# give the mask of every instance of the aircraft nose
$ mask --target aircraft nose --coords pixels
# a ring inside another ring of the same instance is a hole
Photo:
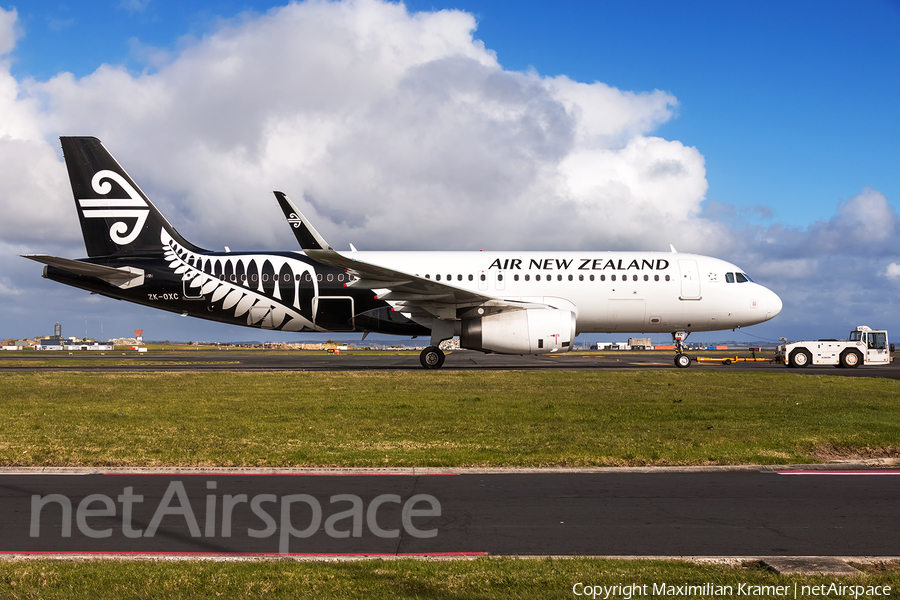
[[[767,312],[766,316],[766,320],[770,320],[779,314],[783,307],[783,303],[779,296],[770,290],[766,289],[768,293],[765,302]]]

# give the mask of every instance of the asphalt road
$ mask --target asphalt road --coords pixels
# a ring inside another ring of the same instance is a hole
[[[487,473],[428,475],[342,475],[180,474],[0,475],[0,553],[145,553],[374,554],[397,555],[452,554],[655,556],[900,556],[900,513],[895,509],[900,492],[900,471],[854,472],[817,471],[784,473],[748,469],[738,471],[557,473]]]
[[[55,353],[27,355],[0,354],[0,371],[67,370],[109,372],[132,371],[285,371],[422,370],[417,354],[329,354],[325,352],[303,351],[282,354],[262,351],[224,350],[186,350],[175,352],[154,352],[145,354],[113,352],[100,356],[93,352],[83,352],[63,355]],[[515,356],[488,354],[465,350],[457,350],[447,354],[443,369],[454,370],[480,369],[485,370],[609,370],[674,369],[674,353],[625,351],[600,354],[579,354],[575,352],[561,355]],[[787,375],[803,373],[900,379],[900,360],[888,365],[841,369],[815,365],[804,369],[789,369],[778,363],[740,362],[731,364],[693,362],[691,370],[772,372]],[[28,366],[27,361],[52,361],[52,365]],[[691,356],[703,356],[701,350]],[[750,353],[737,353],[749,357]]]

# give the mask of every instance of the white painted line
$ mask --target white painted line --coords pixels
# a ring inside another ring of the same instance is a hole
[[[0,476],[15,476],[26,475],[30,476],[35,475],[69,475],[71,476],[78,475],[76,476],[95,474],[90,472],[48,472],[16,471],[12,471],[10,472],[0,472]]]
[[[843,471],[817,470],[808,470],[806,471],[776,471],[777,474],[784,475],[900,475],[900,470],[865,470]]]

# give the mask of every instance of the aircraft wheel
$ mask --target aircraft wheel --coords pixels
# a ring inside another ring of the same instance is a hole
[[[845,368],[855,368],[859,366],[863,360],[860,352],[855,349],[845,349],[840,356],[840,365]]]
[[[444,354],[438,347],[430,346],[425,348],[420,355],[420,361],[423,367],[427,369],[438,369],[443,365],[445,358]]]
[[[729,359],[724,359],[722,364],[727,366],[732,364],[732,361]]]
[[[681,368],[688,368],[691,364],[691,359],[689,355],[682,353],[678,353],[675,358],[675,363],[676,367]]]
[[[808,366],[812,359],[811,353],[804,348],[798,348],[790,353],[789,364],[795,368],[802,368]]]

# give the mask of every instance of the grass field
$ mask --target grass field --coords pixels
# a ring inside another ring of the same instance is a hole
[[[521,599],[576,598],[573,587],[583,594],[584,586],[640,586],[641,595],[631,594],[632,598],[667,597],[715,597],[794,598],[794,585],[799,597],[814,597],[803,593],[805,586],[891,586],[890,597],[900,586],[900,572],[896,563],[862,566],[864,574],[848,577],[778,575],[754,563],[733,566],[667,561],[623,561],[579,558],[565,559],[528,559],[484,558],[473,561],[426,561],[410,560],[362,561],[347,563],[321,562],[206,563],[188,562],[127,562],[111,565],[105,562],[41,561],[0,563],[0,596],[7,598],[77,599],[82,598],[355,598],[379,599],[440,598],[465,600],[502,598]],[[718,594],[688,594],[689,586],[710,586],[701,589],[723,592]],[[773,586],[786,586],[787,593],[753,593],[778,590]],[[653,594],[655,584],[657,592],[664,584],[669,594]],[[621,587],[611,598],[627,598]],[[846,592],[828,597],[847,598],[854,597]],[[857,592],[855,597],[868,598],[879,596]]]
[[[9,466],[161,466],[165,465],[389,467],[689,465],[704,464],[787,464],[846,457],[900,456],[898,437],[900,382],[894,380],[793,374],[661,371],[621,372],[412,372],[212,373],[0,373],[0,463]]]

